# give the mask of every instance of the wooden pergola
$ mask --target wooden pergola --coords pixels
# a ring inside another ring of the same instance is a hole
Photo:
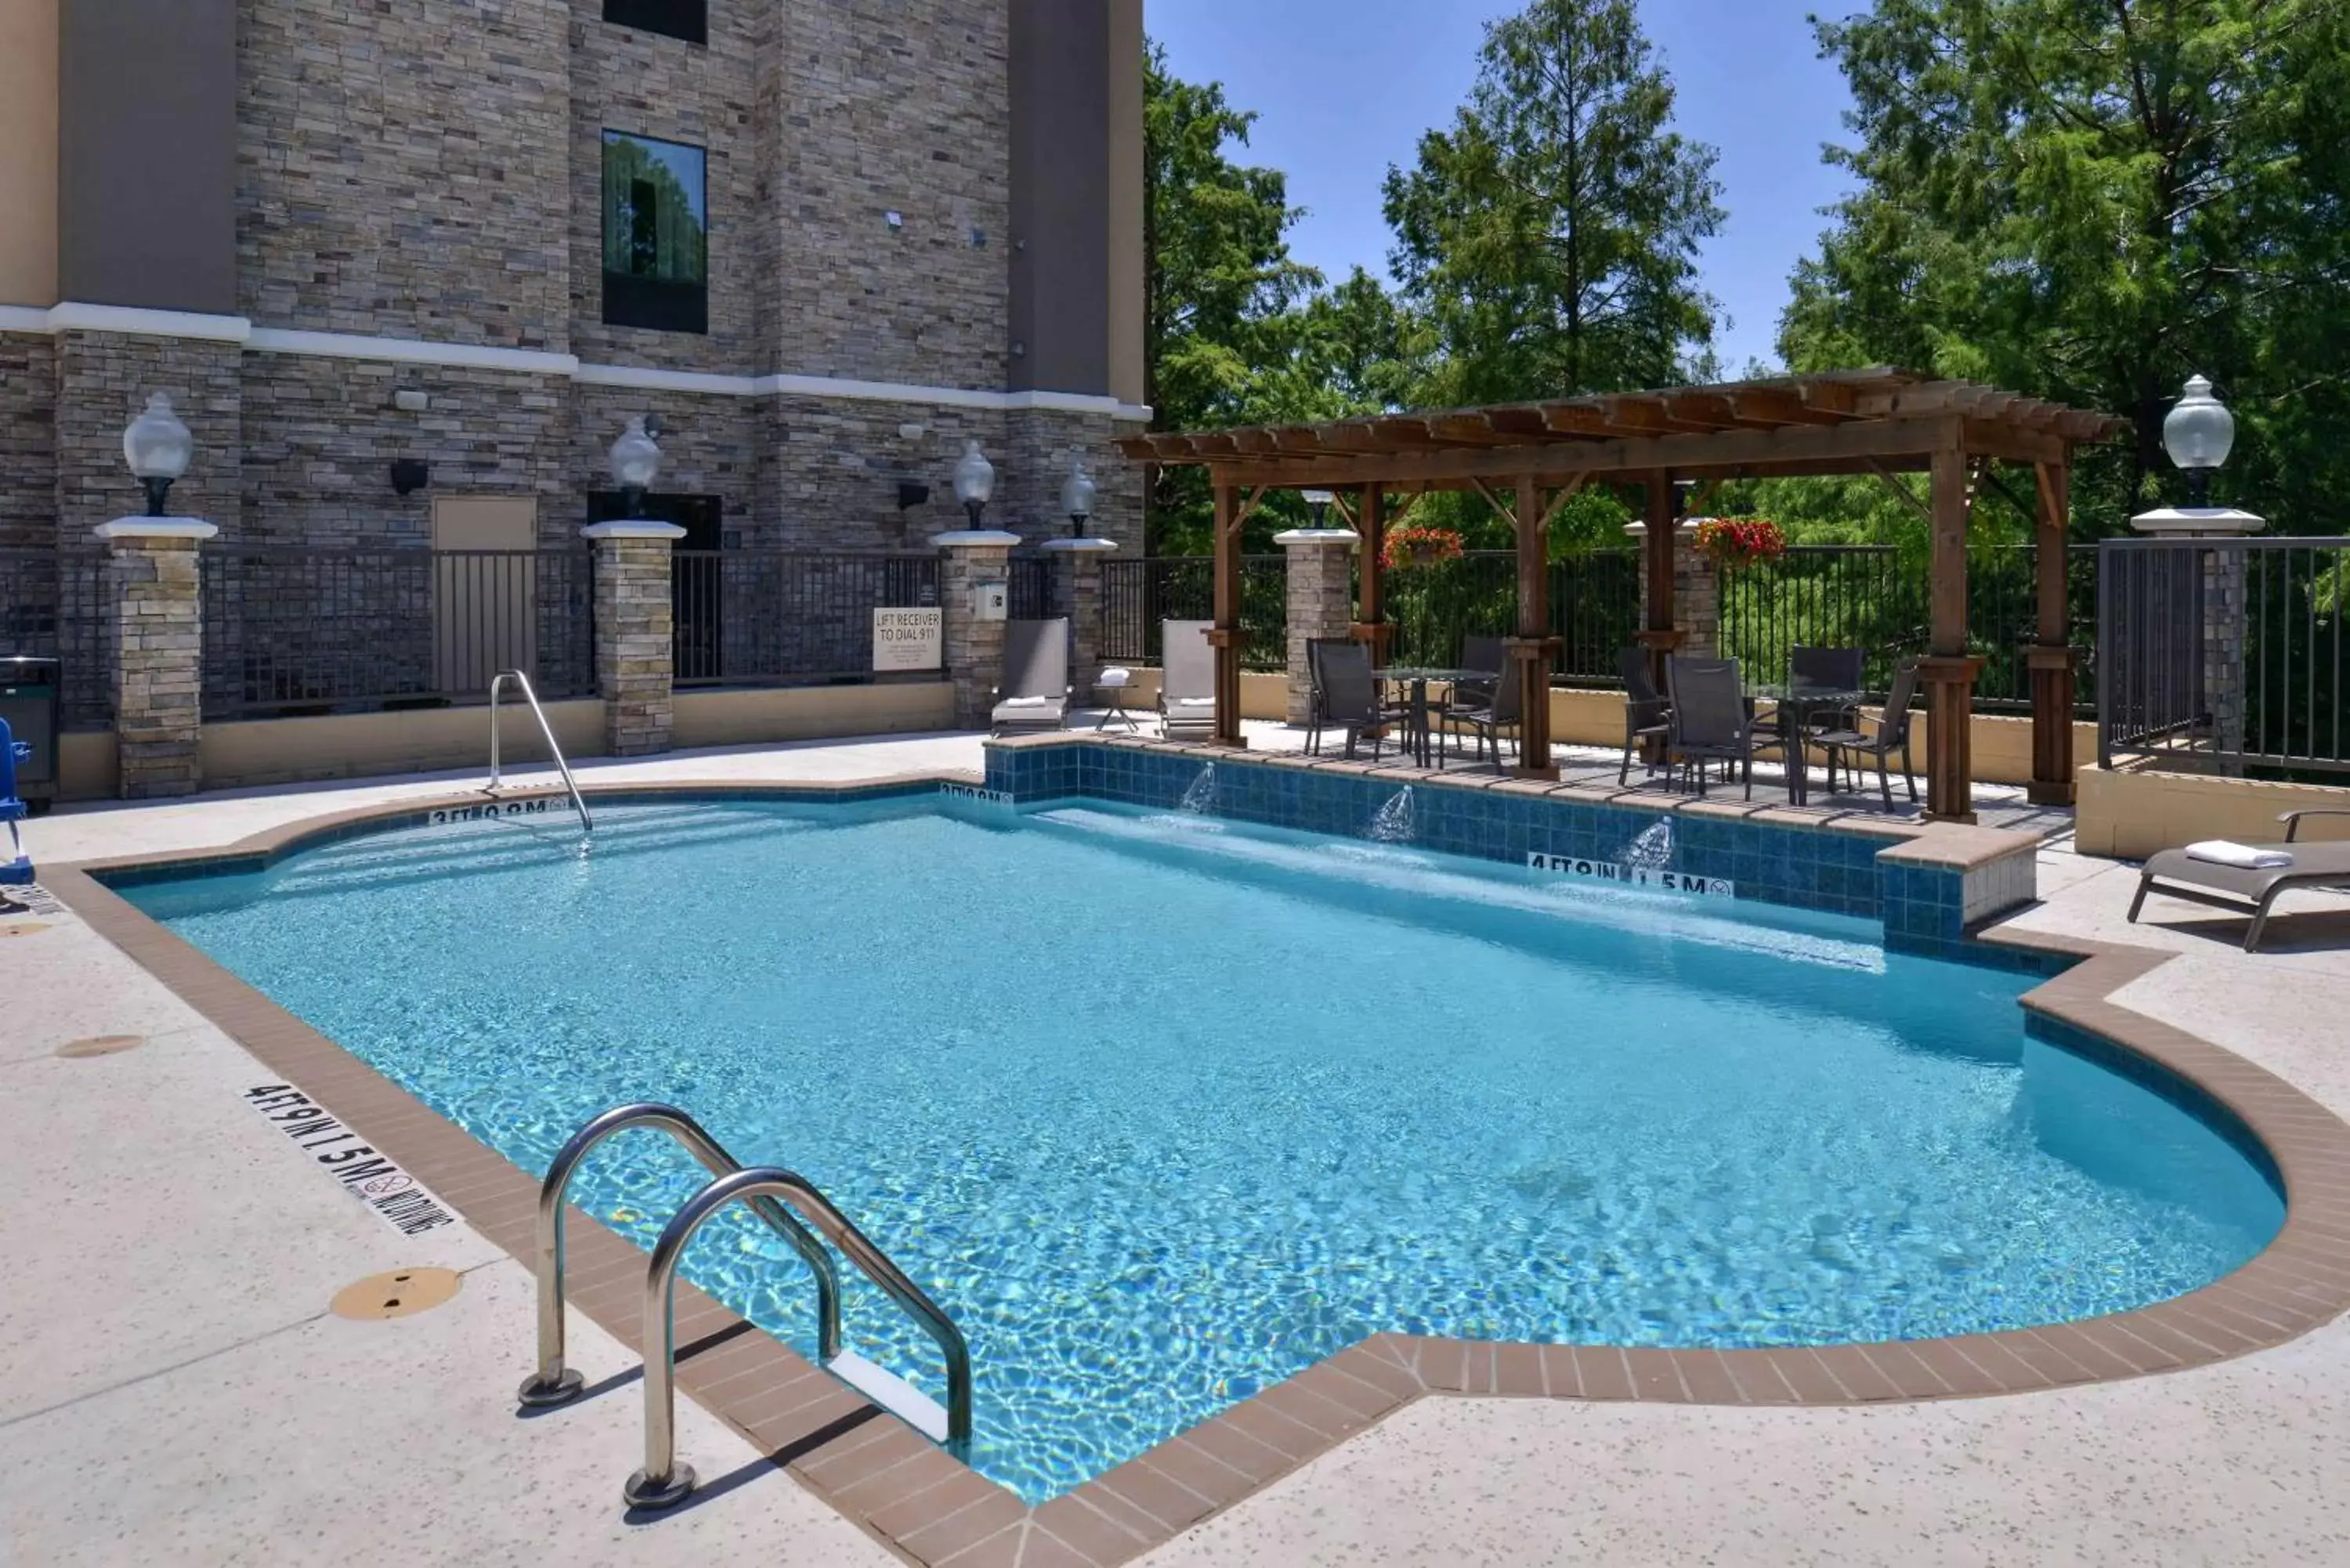
[[[1207,469],[1215,500],[1214,631],[1218,743],[1241,746],[1240,529],[1269,490],[1337,492],[1363,543],[1358,639],[1385,639],[1380,558],[1385,532],[1420,494],[1445,490],[1480,493],[1513,527],[1517,546],[1517,635],[1507,645],[1524,683],[1520,774],[1553,780],[1548,686],[1560,642],[1549,633],[1547,524],[1565,500],[1593,480],[1636,483],[1644,489],[1648,561],[1645,646],[1662,682],[1664,661],[1684,636],[1673,624],[1674,483],[1804,475],[1877,475],[1930,522],[1930,648],[1920,667],[1928,695],[1929,816],[1971,821],[1970,716],[1980,661],[1967,652],[1967,535],[1974,498],[1988,486],[2014,497],[1997,464],[2029,466],[2038,542],[2036,642],[2028,649],[2034,730],[2033,800],[2072,803],[2074,652],[2067,644],[2066,541],[2073,450],[2123,434],[2125,421],[1979,385],[1878,369],[1705,387],[1605,395],[1476,409],[1373,416],[1331,423],[1139,435],[1121,443],[1130,460]],[[1929,472],[1931,502],[1922,504],[1894,475]]]

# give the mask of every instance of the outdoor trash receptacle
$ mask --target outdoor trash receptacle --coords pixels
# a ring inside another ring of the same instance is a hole
[[[57,791],[60,662],[49,658],[0,656],[0,719],[5,720],[16,742],[28,748],[28,753],[16,763],[18,794],[31,810],[45,810]]]

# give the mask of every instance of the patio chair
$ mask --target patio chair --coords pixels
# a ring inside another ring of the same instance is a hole
[[[1668,788],[1671,785],[1673,769],[1684,764],[1695,767],[1699,792],[1702,796],[1709,784],[1707,763],[1721,761],[1744,775],[1746,799],[1752,799],[1752,766],[1757,749],[1784,748],[1775,737],[1758,738],[1757,727],[1748,710],[1737,660],[1701,659],[1675,657],[1668,660],[1667,672],[1670,708],[1667,741]]]
[[[1064,727],[1072,690],[1069,682],[1071,624],[1066,618],[1045,620],[1012,621],[1007,625],[1003,682],[993,694],[992,728],[997,735],[1013,731],[1056,731]]]
[[[1627,647],[1619,651],[1618,668],[1626,688],[1626,733],[1623,762],[1619,771],[1619,786],[1627,785],[1629,768],[1646,742],[1663,741],[1669,737],[1670,705],[1656,689],[1650,674],[1648,652],[1638,647]]]
[[[1159,705],[1163,734],[1168,739],[1204,739],[1213,735],[1217,723],[1213,649],[1206,639],[1213,622],[1169,620],[1162,622],[1162,679]]]
[[[1457,681],[1437,715],[1440,743],[1457,721],[1473,728],[1473,717],[1492,708],[1507,665],[1504,639],[1499,637],[1468,636],[1463,638],[1457,669],[1479,673],[1477,679],[1464,678]]]
[[[1913,805],[1918,799],[1910,753],[1911,705],[1919,681],[1918,666],[1913,659],[1897,667],[1892,685],[1873,732],[1861,729],[1866,721],[1856,714],[1852,726],[1807,733],[1806,740],[1828,752],[1829,790],[1833,793],[1839,761],[1849,777],[1858,774],[1857,759],[1875,760],[1886,811],[1893,810],[1887,760],[1897,750],[1901,756],[1908,796]]]
[[[1791,686],[1832,691],[1860,691],[1865,688],[1866,652],[1863,648],[1825,648],[1796,645],[1790,648],[1788,681]],[[1805,726],[1808,744],[1825,747],[1824,735],[1830,732],[1850,732],[1859,727],[1860,714],[1857,708],[1815,712]],[[1829,757],[1829,787],[1833,793],[1835,775],[1834,754]]]
[[[2307,843],[2299,841],[2300,824],[2308,817],[2350,817],[2350,810],[2312,809],[2284,813],[2279,819],[2287,828],[2282,845],[2223,847],[2248,850],[2254,862],[2285,860],[2285,864],[2224,865],[2198,857],[2220,845],[2163,851],[2147,861],[2127,918],[2135,924],[2150,892],[2252,917],[2242,945],[2247,953],[2257,950],[2276,900],[2292,889],[2350,888],[2350,841]]]
[[[1358,739],[1368,733],[1378,760],[1385,731],[1409,719],[1409,708],[1382,701],[1368,646],[1348,639],[1310,639],[1307,645],[1309,673],[1313,688],[1307,745],[1308,754],[1319,754],[1324,732],[1334,728],[1346,734],[1346,755],[1353,757]]]
[[[1490,700],[1481,707],[1448,706],[1444,713],[1446,721],[1468,726],[1477,737],[1479,760],[1482,760],[1489,743],[1497,772],[1503,767],[1501,743],[1503,732],[1519,730],[1523,707],[1523,683],[1522,680],[1497,678],[1490,689]]]

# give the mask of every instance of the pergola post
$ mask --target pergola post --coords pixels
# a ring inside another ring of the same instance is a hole
[[[2035,464],[2038,504],[2036,540],[2037,630],[2034,646],[2026,652],[2031,681],[2033,732],[2033,769],[2028,794],[2033,804],[2066,806],[2074,805],[2076,794],[2074,742],[2074,714],[2076,699],[2076,652],[2069,646],[2069,467],[2063,462]]]
[[[1218,476],[1212,483],[1214,543],[1213,606],[1214,625],[1209,635],[1214,657],[1215,744],[1237,748],[1245,746],[1241,725],[1241,681],[1243,648],[1240,533],[1243,518],[1235,488]]]
[[[1393,630],[1385,621],[1383,555],[1387,523],[1386,493],[1384,484],[1365,485],[1360,493],[1357,528],[1361,543],[1359,560],[1360,597],[1352,636],[1370,645],[1374,667],[1384,668],[1388,663],[1388,646]]]
[[[1644,475],[1644,537],[1646,596],[1645,628],[1636,639],[1649,656],[1651,680],[1659,692],[1667,690],[1667,660],[1684,640],[1686,633],[1676,625],[1674,545],[1676,529],[1673,481],[1669,472],[1655,472]]]
[[[1517,479],[1513,523],[1517,549],[1518,637],[1508,641],[1508,653],[1517,662],[1521,691],[1521,762],[1516,773],[1520,777],[1556,782],[1560,775],[1552,754],[1549,673],[1561,642],[1551,634],[1548,598],[1547,532],[1541,482],[1530,474]]]
[[[1971,824],[1977,819],[1971,805],[1971,717],[1973,687],[1982,664],[1967,655],[1967,532],[1970,506],[1969,475],[1960,430],[1954,426],[1931,456],[1930,656],[1919,662],[1928,699],[1928,816],[1931,819]]]

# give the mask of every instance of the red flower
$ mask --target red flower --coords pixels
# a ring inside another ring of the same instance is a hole
[[[1430,525],[1402,525],[1387,532],[1381,556],[1382,566],[1392,570],[1460,558],[1464,553],[1462,536],[1453,529]]]
[[[1700,524],[1695,539],[1697,550],[1721,568],[1731,568],[1776,559],[1784,554],[1787,547],[1783,535],[1775,524],[1762,518],[1744,519],[1709,519]]]

